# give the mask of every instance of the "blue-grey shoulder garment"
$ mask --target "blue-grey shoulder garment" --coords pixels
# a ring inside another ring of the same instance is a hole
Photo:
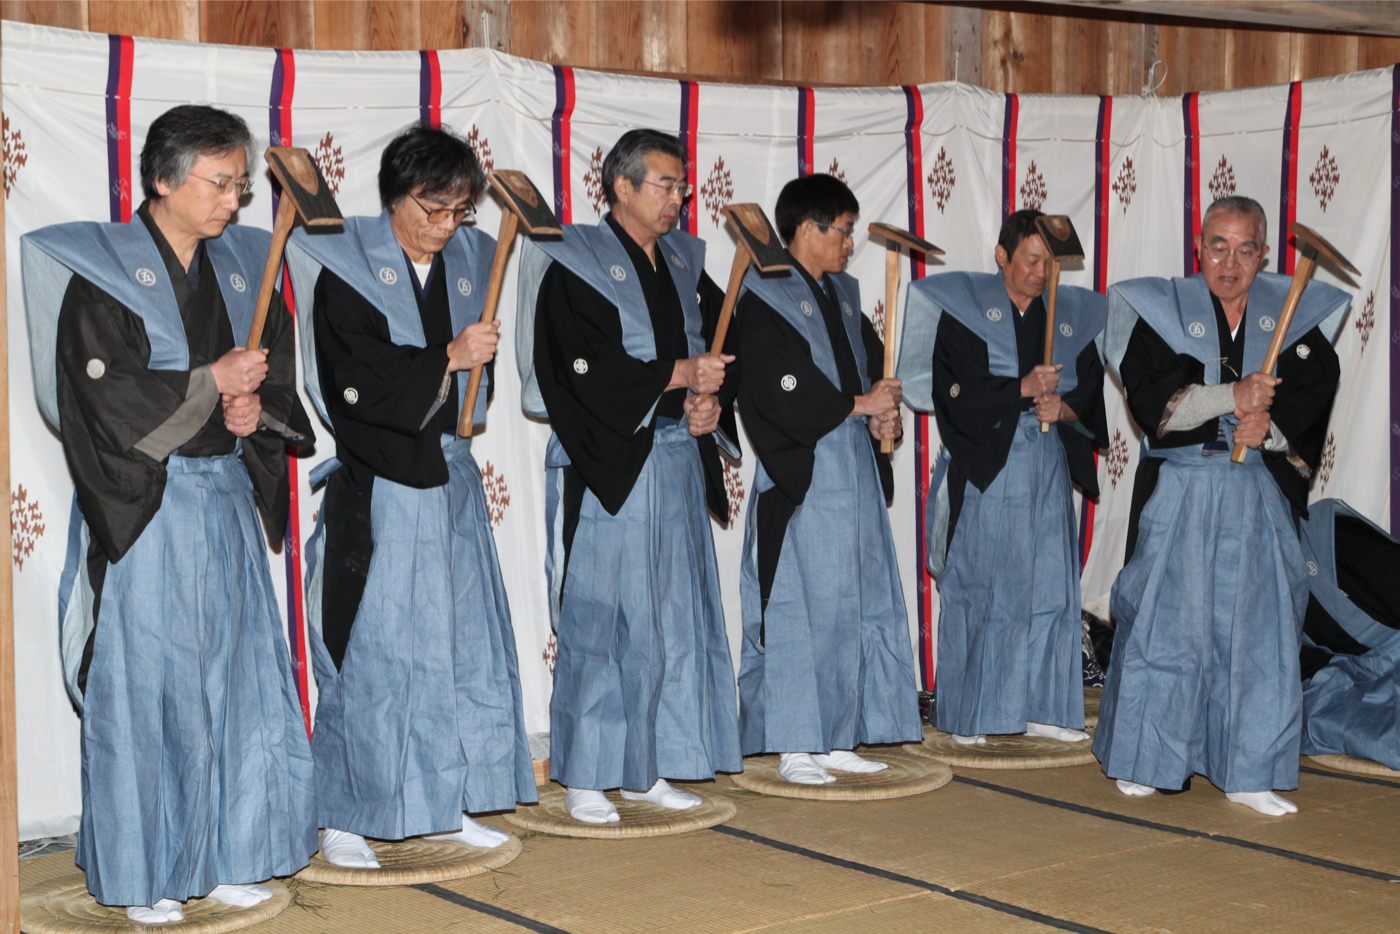
[[[314,314],[315,285],[322,269],[329,269],[387,317],[392,340],[398,345],[420,347],[426,344],[417,297],[402,248],[393,234],[386,211],[377,216],[347,217],[343,234],[310,234],[303,228],[296,230],[289,241],[286,255],[294,290],[301,308]],[[495,241],[489,234],[471,227],[461,227],[442,250],[453,332],[481,319]],[[305,389],[325,423],[330,425],[321,390],[315,346],[315,329],[308,322],[299,328]],[[489,379],[485,370],[473,414],[474,425],[485,424]],[[455,382],[459,411],[463,404],[470,370],[458,371]]]
[[[933,411],[932,372],[933,348],[942,314],[949,314],[987,343],[991,375],[1016,377],[1019,367],[1013,315],[1017,313],[999,274],[964,272],[947,272],[913,281],[908,286],[896,375],[901,379],[904,399],[915,410],[928,413]],[[1105,325],[1106,311],[1104,297],[1090,290],[1061,284],[1057,290],[1053,361],[1065,365],[1060,376],[1060,391],[1068,391],[1077,384],[1076,361],[1088,343],[1099,341]]]
[[[149,368],[157,370],[188,369],[189,351],[183,321],[157,245],[143,223],[117,224],[77,222],[41,228],[21,237],[21,268],[35,392],[41,413],[50,424],[61,431],[57,403],[57,333],[63,299],[73,275],[80,276],[109,295],[142,320],[150,348]],[[70,513],[65,564],[60,580],[58,609],[61,651],[66,685],[79,710],[83,705],[77,682],[84,648],[96,624],[92,614],[93,594],[84,572],[90,536],[75,495]],[[260,273],[270,245],[270,233],[256,228],[229,226],[221,236],[204,241],[218,281],[236,342],[245,341],[252,321]]]
[[[1211,295],[1201,275],[1188,278],[1167,279],[1148,277],[1119,282],[1109,289],[1109,314],[1105,344],[1106,364],[1121,378],[1119,370],[1135,325],[1141,319],[1176,352],[1203,362],[1205,385],[1220,383],[1219,337]],[[1245,338],[1243,369],[1246,374],[1260,370],[1291,283],[1291,276],[1260,272],[1250,287],[1241,333]],[[1290,325],[1284,347],[1301,339],[1310,329],[1317,327],[1329,341],[1335,340],[1351,298],[1344,291],[1315,280],[1305,289]],[[1151,448],[1144,439],[1143,455],[1172,460],[1191,461],[1203,456],[1199,447]],[[1219,419],[1228,444],[1232,443],[1235,418],[1230,414]],[[1251,461],[1263,458],[1256,448],[1246,454]]]

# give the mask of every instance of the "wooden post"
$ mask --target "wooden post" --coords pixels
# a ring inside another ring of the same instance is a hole
[[[509,253],[515,237],[518,221],[517,215],[507,207],[502,213],[487,292],[480,321],[485,324],[494,321]],[[474,430],[473,415],[485,364],[478,364],[472,368],[462,409],[459,414],[458,437],[471,438]]]
[[[1052,257],[1044,338],[1044,365],[1053,365],[1054,361],[1053,357],[1057,293],[1060,270],[1060,263],[1058,259]],[[1040,432],[1045,433],[1050,430],[1050,423],[1040,422]]]
[[[10,514],[7,509],[0,520],[4,530],[0,537],[0,932],[11,934],[19,931],[19,891],[16,714],[17,691],[15,681],[13,623],[12,554],[13,543]],[[10,456],[7,312],[4,293],[0,291],[0,487],[7,491],[11,489]],[[0,243],[4,242],[4,199],[0,197]],[[0,251],[0,283],[5,281],[5,258]]]
[[[1313,273],[1314,259],[1309,252],[1301,251],[1296,264],[1293,278],[1260,371],[1270,375],[1274,373],[1279,356],[1283,348],[1291,322],[1302,295]],[[1237,443],[1232,452],[1231,461],[1236,464],[1242,464],[1246,458],[1248,449],[1243,443]]]
[[[894,343],[897,299],[899,276],[899,266],[901,255],[898,249],[886,249],[886,281],[884,318],[883,377],[887,380],[895,375],[895,362]],[[886,455],[894,452],[894,438],[883,438],[880,443],[880,451]]]
[[[297,215],[295,203],[292,197],[284,191],[280,198],[269,254],[264,267],[254,315],[246,344],[246,349],[259,349],[273,290],[276,283],[276,273],[282,261],[283,251]]]

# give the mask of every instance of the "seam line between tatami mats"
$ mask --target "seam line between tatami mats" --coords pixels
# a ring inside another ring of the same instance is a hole
[[[1313,775],[1360,783],[1400,789],[1400,782],[1390,780],[1374,776],[1350,773],[1344,773],[1331,770],[1300,765],[1300,772]]]
[[[1331,870],[1390,883],[1400,882],[1400,876],[1389,873],[1227,835],[1213,833],[1116,813],[991,783],[955,774],[953,781],[1069,811],[1116,822],[1186,837],[1220,843],[1280,857]]]
[[[560,928],[461,894],[433,883],[425,883],[411,886],[416,890],[436,897],[457,905],[509,922],[538,934],[571,934],[566,929]]]
[[[1037,922],[1056,929],[1079,932],[1083,934],[1110,934],[1105,930],[1067,920],[968,891],[955,889],[936,883],[867,864],[814,850],[795,844],[736,828],[721,825],[709,828],[714,832],[770,847],[832,865],[860,872],[890,881],[902,883],[1023,919]]]

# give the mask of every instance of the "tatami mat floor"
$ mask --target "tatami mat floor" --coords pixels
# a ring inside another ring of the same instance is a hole
[[[737,932],[890,932],[1019,930],[1400,932],[1400,782],[1333,772],[1304,762],[1296,817],[1266,818],[1231,803],[1200,777],[1185,794],[1127,799],[1093,766],[1017,772],[955,769],[955,781],[929,794],[884,801],[828,803],[759,796],[722,779],[712,789],[736,802],[738,813],[727,825],[679,836],[611,841],[560,838],[523,832],[494,817],[489,822],[523,836],[523,855],[499,871],[454,882],[378,890],[294,883],[294,904],[256,932]],[[75,872],[69,852],[22,861],[22,888]]]

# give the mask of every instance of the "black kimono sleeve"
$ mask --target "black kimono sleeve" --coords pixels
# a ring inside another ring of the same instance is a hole
[[[866,356],[866,371],[872,385],[884,377],[884,344],[870,319],[862,316],[861,334]],[[891,455],[883,453],[880,449],[880,441],[871,435],[871,442],[886,502],[892,503],[894,496],[894,479],[891,460]]]
[[[1075,363],[1077,384],[1073,389],[1062,395],[1062,402],[1075,412],[1077,420],[1060,422],[1057,426],[1066,454],[1067,464],[1072,482],[1090,498],[1097,499],[1099,494],[1097,472],[1094,460],[1094,449],[1108,445],[1105,405],[1103,391],[1104,369],[1095,345],[1091,343],[1082,350]]]
[[[435,417],[450,402],[455,407],[454,385],[448,374],[447,341],[433,342],[423,348],[393,343],[387,318],[359,293],[327,269],[317,279],[314,325],[322,392],[337,438],[337,449],[342,462],[364,464],[373,474],[416,488],[429,488],[447,482],[447,469],[437,441],[442,429]]]
[[[259,431],[244,439],[244,459],[252,482],[255,498],[269,539],[278,543],[285,535],[290,504],[290,490],[288,484],[287,449],[304,452],[312,447],[316,436],[296,390],[296,376],[294,331],[290,314],[278,293],[274,292],[267,319],[264,344],[268,349],[268,375],[257,391],[262,409]]]
[[[794,505],[802,503],[811,482],[815,447],[822,437],[841,424],[853,409],[853,397],[839,391],[812,359],[809,344],[789,322],[751,291],[739,301],[738,316],[742,322],[738,355],[744,362],[739,392],[746,428],[758,454],[774,483]]]
[[[640,361],[624,350],[621,322],[616,308],[588,284],[556,262],[545,273],[537,299],[535,361],[537,376],[553,428],[582,479],[610,514],[615,514],[626,500],[650,452],[654,425],[654,414],[673,372],[674,360]]]
[[[939,322],[933,357],[933,400],[940,439],[963,474],[978,490],[985,491],[999,473],[1008,456],[1022,404],[1019,378],[992,376],[989,371],[989,359],[986,343],[950,315],[944,313]]]
[[[121,559],[160,507],[166,480],[165,457],[196,434],[219,408],[219,395],[208,366],[181,372],[148,369],[151,348],[141,319],[91,283],[75,276],[67,289],[59,314],[57,358],[58,400],[64,451],[85,519],[93,537],[110,562]]]
[[[1291,451],[1264,451],[1264,460],[1282,491],[1299,515],[1306,515],[1307,500],[1313,474],[1321,463],[1333,401],[1340,377],[1340,364],[1335,351],[1318,328],[1312,328],[1298,341],[1282,350],[1275,373],[1284,381],[1278,385],[1270,414],[1271,420],[1287,440]],[[1300,469],[1294,460],[1301,460],[1307,469]]]
[[[742,368],[739,351],[741,329],[736,313],[731,319],[722,351],[737,358],[726,367],[724,382],[716,395],[721,408],[718,428],[732,443],[736,452],[741,455],[741,441],[737,426],[735,403],[740,391]],[[697,438],[705,478],[707,506],[719,523],[727,526],[730,520],[728,495],[724,479],[723,456],[714,433]],[[722,308],[724,293],[706,272],[702,274],[698,287],[697,296],[703,319],[702,335],[706,350],[711,346]]]

